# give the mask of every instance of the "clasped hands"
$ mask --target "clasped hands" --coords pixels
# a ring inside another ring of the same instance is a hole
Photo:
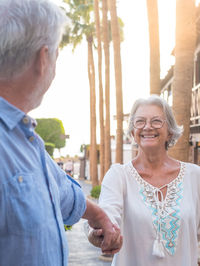
[[[100,247],[103,253],[109,254],[113,254],[117,253],[121,249],[123,241],[123,237],[121,235],[120,230],[118,226],[114,224],[112,224],[107,227],[103,229],[94,229],[90,227],[89,230],[88,235],[88,239],[94,246],[99,247]]]
[[[121,249],[123,240],[118,226],[112,223],[108,216],[103,209],[99,207],[99,206],[88,200],[86,200],[87,206],[86,210],[82,218],[88,220],[89,230],[89,232],[87,229],[88,240],[94,245],[101,248],[102,252],[106,253],[107,254],[115,254]]]

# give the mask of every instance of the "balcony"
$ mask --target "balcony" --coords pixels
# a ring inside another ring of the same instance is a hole
[[[200,132],[199,127],[200,129],[200,84],[199,84],[193,88],[192,91],[192,98],[191,107],[191,111],[190,126],[192,132],[193,130],[193,133],[197,132],[197,128],[198,128],[198,132]]]

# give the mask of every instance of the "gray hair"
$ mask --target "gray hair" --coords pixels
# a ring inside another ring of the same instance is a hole
[[[177,124],[171,108],[167,102],[162,98],[157,95],[152,95],[145,99],[143,98],[141,98],[135,101],[132,108],[129,119],[128,132],[127,132],[130,137],[132,137],[132,132],[134,128],[133,126],[133,122],[135,114],[138,108],[143,105],[155,105],[161,108],[163,111],[165,115],[168,128],[170,134],[172,134],[171,138],[166,144],[166,149],[175,145],[175,144],[182,134],[183,132],[183,126],[178,126]]]
[[[63,10],[49,0],[0,0],[0,79],[8,79],[14,77],[23,72],[30,63],[34,55],[39,51],[42,46],[47,45],[49,50],[49,55],[56,50],[61,40],[65,27],[67,24],[67,18]]]

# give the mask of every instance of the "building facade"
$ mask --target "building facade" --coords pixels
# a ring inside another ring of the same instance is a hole
[[[189,161],[197,164],[200,165],[200,4],[197,8],[196,18],[196,22],[197,40],[196,47],[194,55],[193,81],[192,96],[191,106],[190,129],[190,152]],[[172,107],[173,98],[172,100],[172,95],[173,77],[174,67],[172,66],[163,80],[161,80],[161,95]]]

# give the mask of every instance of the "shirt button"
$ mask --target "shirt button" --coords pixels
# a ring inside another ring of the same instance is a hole
[[[18,177],[18,182],[21,183],[23,182],[23,177],[21,176]]]
[[[30,136],[32,137],[29,137],[29,141],[32,142],[34,141],[34,136]]]
[[[29,122],[29,118],[25,116],[23,119],[23,123],[26,124],[30,123]]]

